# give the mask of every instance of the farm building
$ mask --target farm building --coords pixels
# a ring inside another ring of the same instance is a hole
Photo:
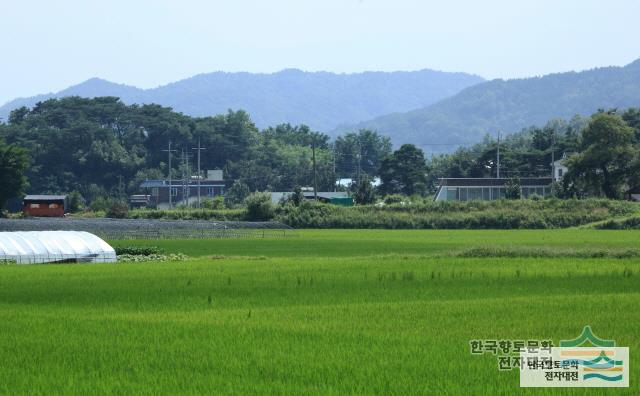
[[[150,202],[150,195],[140,194],[130,195],[129,205],[133,208],[143,208],[148,206]]]
[[[196,202],[199,190],[201,199],[210,198],[220,195],[224,195],[225,184],[222,170],[208,170],[206,178],[199,178],[195,177],[188,180],[145,180],[141,183],[140,187],[146,194],[150,196],[148,204],[160,209],[164,209],[170,207],[170,201],[173,206],[187,205]]]
[[[67,206],[67,195],[26,195],[23,200],[23,212],[25,215],[37,217],[63,217]]]
[[[507,182],[511,179],[505,178],[444,178],[439,180],[439,185],[434,198],[435,201],[459,201],[482,200],[495,200],[505,198]],[[549,196],[551,193],[552,178],[520,178],[521,190],[521,197],[526,198],[535,194],[542,197]]]
[[[18,264],[57,263],[100,262],[117,262],[115,250],[108,244],[98,237],[90,233],[81,231],[19,231],[17,232],[0,232],[0,261],[14,261]]]

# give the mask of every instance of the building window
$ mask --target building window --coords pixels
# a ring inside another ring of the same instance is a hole
[[[151,195],[155,197],[157,197],[159,193],[159,189],[156,187],[151,189]]]
[[[445,200],[457,200],[458,198],[458,189],[454,187],[454,188],[449,187],[446,189],[447,193]]]
[[[30,206],[30,208],[35,208],[33,209],[40,208],[40,204],[36,203],[31,203]]]
[[[51,209],[57,209],[59,207],[58,204],[52,203],[47,206]]]
[[[206,192],[207,196],[212,196],[210,197],[214,196],[214,187],[207,187],[207,191]]]
[[[178,189],[176,188],[171,188],[171,195],[172,197],[176,197],[178,194]]]
[[[561,168],[559,168],[557,174],[558,172],[558,178],[561,178],[563,175],[563,169]]]

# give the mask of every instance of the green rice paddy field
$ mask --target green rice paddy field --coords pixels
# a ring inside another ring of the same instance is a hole
[[[153,245],[194,257],[182,262],[0,266],[0,394],[310,394],[567,395],[640,395],[640,255],[640,231],[567,230],[473,231],[303,230],[288,238],[195,240],[111,241],[114,245]],[[495,355],[470,355],[470,339],[568,339],[576,337],[586,324],[598,335],[630,348],[630,389],[520,389],[518,371],[498,371]],[[501,248],[512,256],[461,257],[474,248]],[[584,252],[602,257],[584,259]],[[545,257],[528,257],[542,251]]]

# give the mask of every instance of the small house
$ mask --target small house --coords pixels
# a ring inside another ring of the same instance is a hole
[[[64,217],[68,205],[67,200],[67,195],[26,195],[23,200],[23,213],[26,215],[36,217]]]

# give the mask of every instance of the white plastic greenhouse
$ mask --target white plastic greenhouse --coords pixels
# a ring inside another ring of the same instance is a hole
[[[90,233],[81,231],[20,231],[18,232],[0,232],[0,262],[5,261],[15,262],[19,264],[81,262],[117,262],[115,250],[102,239]]]

